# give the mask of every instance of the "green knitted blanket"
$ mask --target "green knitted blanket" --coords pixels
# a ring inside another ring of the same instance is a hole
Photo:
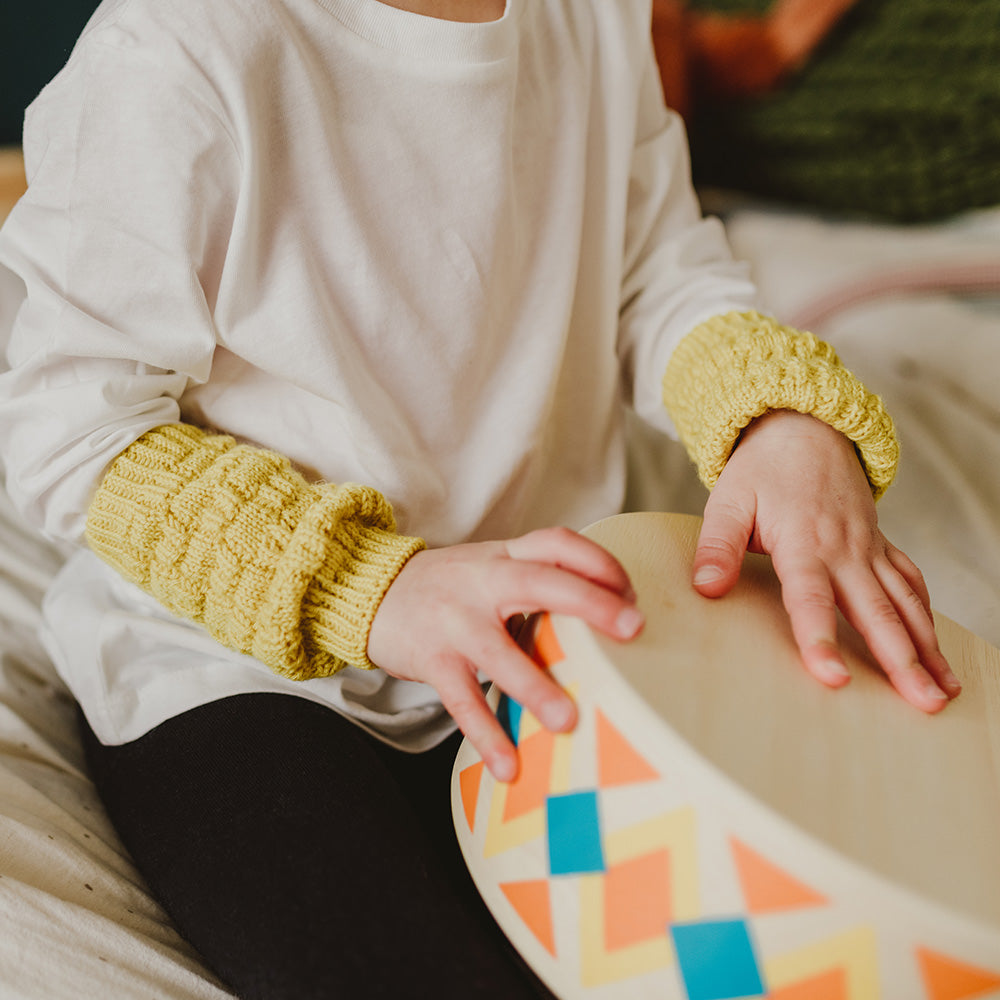
[[[1000,204],[1000,0],[862,0],[840,23],[805,68],[773,96],[699,110],[690,126],[695,177],[700,184],[722,186],[833,210],[858,212],[900,221],[927,221],[967,209]],[[763,13],[771,0],[690,0],[693,8],[731,13]]]

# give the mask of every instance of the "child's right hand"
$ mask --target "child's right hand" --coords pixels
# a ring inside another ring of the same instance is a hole
[[[368,641],[369,659],[394,677],[428,683],[436,689],[444,705],[498,780],[511,781],[517,773],[517,754],[486,702],[477,674],[481,671],[553,731],[568,731],[576,723],[575,705],[553,680],[519,648],[508,632],[507,622],[521,614],[548,611],[575,616],[617,640],[632,639],[644,624],[625,570],[606,550],[567,528],[542,529],[509,541],[472,543],[418,552],[407,562],[383,598],[373,622]]]

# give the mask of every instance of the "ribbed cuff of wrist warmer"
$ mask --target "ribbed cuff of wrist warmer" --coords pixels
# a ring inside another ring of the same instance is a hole
[[[358,485],[309,484],[283,456],[180,423],[154,429],[137,440],[112,463],[88,510],[86,536],[92,550],[129,580],[144,588],[174,613],[203,625],[223,645],[258,658],[278,673],[298,680],[330,675],[348,664],[371,668],[366,651],[371,623],[383,596],[406,561],[423,546],[422,540],[397,534],[390,505],[376,490]]]
[[[358,523],[342,525],[331,545],[331,550],[306,590],[302,605],[302,632],[307,645],[307,661],[314,671],[313,676],[325,676],[335,671],[337,660],[368,669],[376,668],[367,655],[367,644],[372,622],[385,593],[406,561],[425,546],[422,540]]]
[[[720,315],[698,326],[682,340],[671,357],[663,383],[664,402],[705,486],[713,488],[744,428],[753,420],[771,410],[788,409],[810,414],[845,434],[855,445],[877,500],[893,480],[899,460],[899,447],[893,424],[880,399],[843,367],[833,349],[810,333],[789,328],[755,312]]]

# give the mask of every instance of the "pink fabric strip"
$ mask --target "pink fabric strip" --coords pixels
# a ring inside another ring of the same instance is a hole
[[[1000,293],[1000,261],[986,262],[968,262],[945,264],[928,263],[868,276],[837,288],[795,311],[788,321],[792,325],[801,329],[810,329],[823,323],[839,312],[860,303],[895,294],[915,292],[950,292],[974,294]]]

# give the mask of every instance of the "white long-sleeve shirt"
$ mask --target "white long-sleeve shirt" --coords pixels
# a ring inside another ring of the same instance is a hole
[[[24,140],[30,188],[0,235],[0,261],[20,276],[27,292],[9,341],[10,370],[0,381],[0,437],[11,496],[29,519],[50,536],[79,544],[90,500],[110,462],[147,429],[181,419],[286,453],[311,478],[373,485],[392,502],[400,530],[436,545],[513,535],[547,524],[582,525],[619,510],[624,490],[624,406],[670,432],[659,385],[672,349],[696,324],[713,315],[755,304],[744,268],[732,262],[719,224],[702,218],[691,188],[682,125],[664,107],[649,38],[649,0],[509,0],[502,20],[474,25],[422,17],[370,0],[106,0],[60,73],[29,110]],[[49,647],[102,741],[121,743],[188,707],[240,691],[283,690],[324,701],[396,745],[420,749],[450,728],[430,688],[351,668],[330,678],[294,683],[215,643],[199,627],[177,620],[85,550],[70,560],[46,601]]]

